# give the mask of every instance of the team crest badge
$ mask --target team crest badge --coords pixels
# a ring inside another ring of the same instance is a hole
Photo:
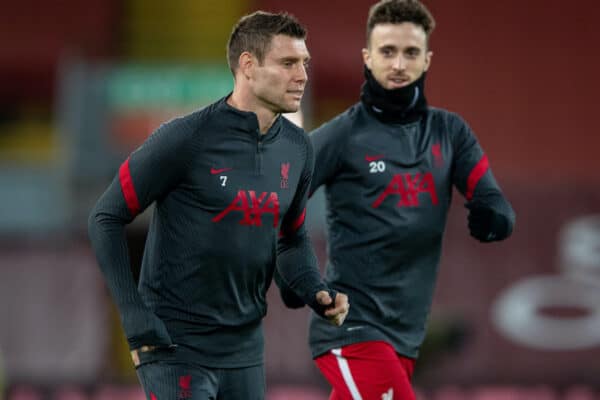
[[[281,175],[280,188],[285,189],[289,188],[289,177],[290,163],[288,162],[286,163],[282,163],[281,166],[281,171],[280,169]]]

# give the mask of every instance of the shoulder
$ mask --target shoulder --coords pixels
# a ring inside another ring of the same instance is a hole
[[[190,134],[199,130],[202,125],[208,122],[214,113],[214,104],[210,105],[187,114],[175,117],[170,120],[163,123],[157,130],[164,131],[173,132],[175,131],[184,134]]]
[[[472,140],[475,136],[467,122],[462,116],[455,112],[440,108],[432,107],[428,108],[430,123],[433,129],[438,130],[442,135],[446,135],[450,141],[456,145]]]
[[[304,129],[298,126],[283,116],[280,116],[280,132],[278,136],[287,142],[287,150],[292,152],[288,154],[294,154],[299,155],[304,161],[306,166],[311,166],[314,159],[313,147]]]
[[[210,131],[205,128],[210,124],[213,104],[206,107],[181,116],[175,117],[161,124],[150,136],[146,141],[147,145],[146,147],[156,149],[152,151],[169,152],[177,152],[182,158],[186,154],[198,151],[203,145],[205,132]]]
[[[219,109],[219,101],[172,119],[162,124],[158,130],[162,131],[166,131],[172,134],[177,133],[177,140],[184,142],[201,140],[206,133],[211,131],[209,128],[214,125],[218,126],[220,121],[221,113]]]
[[[303,146],[307,146],[309,142],[308,137],[304,129],[295,124],[285,117],[281,115],[280,119],[281,121],[281,131],[284,137],[293,142],[299,144]]]
[[[194,111],[188,114],[183,117],[185,120],[194,130],[199,131],[200,129],[212,124],[219,124],[220,119],[223,118],[223,107],[221,107],[221,103],[225,100],[221,99],[221,100]]]
[[[465,120],[462,116],[455,112],[446,109],[435,107],[428,107],[428,112],[433,121],[438,122],[443,122],[446,126],[452,130],[465,127],[467,124]]]
[[[321,125],[310,133],[310,138],[319,137],[327,137],[333,140],[340,140],[347,135],[349,131],[354,125],[361,111],[361,107],[360,103],[356,103],[341,113]]]
[[[429,111],[431,112],[432,124],[437,124],[437,128],[442,134],[447,136],[448,139],[452,144],[455,150],[467,147],[469,147],[478,142],[476,135],[463,117],[457,113],[443,109],[430,107]]]

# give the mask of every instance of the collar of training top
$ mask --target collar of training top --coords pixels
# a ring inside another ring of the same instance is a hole
[[[273,138],[277,135],[281,128],[283,116],[278,115],[266,134],[262,135],[260,133],[257,115],[253,112],[243,111],[233,107],[227,103],[227,99],[231,96],[231,93],[218,101],[217,108],[219,111],[225,114],[223,120],[221,121],[227,128],[246,133],[251,135],[262,141],[268,140]]]
[[[426,72],[423,72],[421,76],[415,81],[405,87],[391,90],[386,89],[377,81],[368,68],[364,66],[365,81],[361,89],[361,102],[366,106],[367,110],[379,120],[385,123],[404,123],[413,122],[421,118],[427,109],[427,101],[424,92],[424,85],[426,77]]]

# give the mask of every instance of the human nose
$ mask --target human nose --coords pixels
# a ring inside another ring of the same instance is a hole
[[[295,80],[301,82],[306,82],[308,79],[307,69],[305,65],[300,65],[298,69],[297,67],[297,71],[295,76]]]
[[[401,55],[398,55],[394,60],[393,64],[393,68],[396,70],[402,71],[406,69],[406,65],[407,65],[405,58]]]

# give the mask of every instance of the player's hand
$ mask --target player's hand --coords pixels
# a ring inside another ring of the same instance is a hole
[[[173,344],[168,331],[163,321],[151,311],[146,309],[136,309],[134,310],[123,310],[122,315],[123,327],[126,333],[129,344],[131,350],[138,349],[144,346],[152,346],[160,348],[167,348]]]
[[[153,352],[158,351],[167,351],[174,352],[178,346],[175,343],[167,347],[160,347],[149,345],[144,345],[139,348],[130,351],[130,353],[134,366],[137,367],[140,365],[140,354]]]
[[[316,293],[317,303],[323,306],[325,306],[324,317],[330,321],[333,325],[338,326],[342,325],[349,311],[349,307],[348,296],[339,292],[334,292],[333,299],[331,297],[328,291],[323,290]]]
[[[469,210],[468,221],[468,225],[471,236],[482,242],[489,242],[502,240],[510,235],[509,224],[505,216],[502,215],[489,208],[474,205],[468,206]]]

